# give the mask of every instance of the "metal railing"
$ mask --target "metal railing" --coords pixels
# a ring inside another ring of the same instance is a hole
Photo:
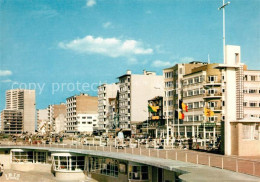
[[[15,143],[9,142],[5,144],[1,144],[0,146],[28,146],[48,148],[55,148],[78,149],[85,150],[104,151],[130,154],[137,155],[175,160],[197,164],[205,165],[218,168],[256,176],[260,176],[260,159],[253,160],[239,157],[235,156],[228,156],[222,155],[183,149],[178,148],[173,141],[169,141],[169,145],[167,147],[166,142],[163,142],[164,148],[160,149],[157,144],[158,141],[154,140],[147,142],[140,141],[134,142],[128,141],[130,140],[125,140],[124,144],[119,144],[117,139],[110,140],[108,143],[104,144],[101,140],[93,138],[92,140],[89,140],[85,143],[78,142],[68,143],[58,143],[60,144],[52,143],[48,144],[42,143],[44,144],[36,143],[38,144],[26,143]]]

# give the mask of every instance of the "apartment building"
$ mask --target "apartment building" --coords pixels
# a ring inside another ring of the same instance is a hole
[[[91,135],[92,133],[93,135],[94,127],[95,129],[98,125],[98,114],[78,114],[77,117],[77,124],[78,122],[77,126],[78,132],[79,132]]]
[[[181,82],[182,82],[183,75],[191,73],[191,69],[205,65],[207,63],[199,62],[195,62],[194,60],[194,62],[178,64],[174,65],[173,67],[167,68],[163,70],[164,84],[164,112],[165,118],[168,118],[170,129],[169,127],[169,132],[171,136],[176,136],[174,137],[180,136],[180,124],[182,124],[182,120],[176,119],[175,116],[175,110],[177,110],[179,105],[178,106],[179,100],[183,99],[182,98]]]
[[[63,132],[65,131],[66,113],[66,104],[64,103],[60,103],[62,104],[58,104],[50,105],[48,107],[48,121],[47,130],[48,132],[57,133]]]
[[[69,133],[75,133],[82,132],[84,131],[80,129],[80,122],[78,122],[77,117],[79,116],[80,118],[79,114],[88,114],[92,115],[93,119],[98,113],[98,97],[90,96],[87,94],[82,93],[79,95],[75,95],[70,97],[66,99],[66,132]]]
[[[6,93],[6,109],[4,109],[9,111],[3,112],[3,118],[7,118],[8,117],[4,115],[6,114],[10,114],[10,112],[12,112],[19,116],[20,119],[20,112],[22,112],[22,116],[23,116],[22,120],[23,128],[22,126],[22,131],[18,133],[25,132],[34,133],[35,131],[35,121],[36,117],[35,116],[36,112],[35,105],[35,90],[11,89],[13,90],[7,90]],[[2,119],[2,128],[8,128],[7,126],[9,122],[4,119],[3,121]],[[4,133],[8,133],[8,131],[3,130]],[[16,120],[19,118],[15,118]]]
[[[1,118],[2,126],[1,124],[2,131],[3,133],[8,134],[22,134],[24,130],[23,127],[24,127],[23,118],[23,110],[6,109],[1,112]]]
[[[98,87],[98,116],[99,124],[98,122],[99,130],[108,130],[109,121],[108,117],[109,99],[111,98],[115,98],[119,89],[119,87],[118,83],[115,83],[111,84],[103,84]]]
[[[220,135],[222,116],[222,75],[221,70],[215,68],[219,64],[207,64],[192,69],[191,73],[183,75],[182,82],[182,99],[184,103],[188,106],[188,112],[184,112],[185,116],[183,123],[179,124],[180,131],[180,135],[186,137],[192,137],[208,139],[214,139]],[[204,111],[205,108],[210,110],[214,112],[214,116],[205,116]]]
[[[118,114],[119,109],[118,102],[119,104],[118,99],[119,93],[118,93],[116,98],[109,98],[109,104],[107,118],[108,116],[108,129],[113,131],[115,129],[119,127],[119,112]]]
[[[148,110],[147,106],[148,100],[156,96],[163,96],[163,92],[164,92],[162,84],[163,82],[163,76],[158,76],[155,72],[145,71],[144,69],[143,74],[132,74],[131,71],[127,71],[123,76],[118,77],[119,81],[119,127],[125,130],[131,130],[132,134],[136,134],[136,124],[142,122],[146,121],[148,117]]]
[[[260,119],[260,70],[246,70],[248,69],[244,70],[244,100],[243,104],[244,108],[244,118],[247,119],[255,120]]]
[[[48,115],[48,110],[47,108],[45,109],[38,109],[37,112],[37,131],[42,134],[45,134],[48,128],[48,120],[49,122]]]

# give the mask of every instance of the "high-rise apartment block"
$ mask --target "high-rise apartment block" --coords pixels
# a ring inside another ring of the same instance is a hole
[[[35,113],[35,90],[34,90],[33,90],[11,89],[13,90],[7,90],[6,93],[6,108],[2,113],[2,131],[5,133],[20,133],[25,132],[34,133],[35,131],[35,118],[36,120]],[[21,112],[22,114],[22,127],[21,127],[15,124],[17,122],[13,122],[12,118],[15,121],[19,121],[18,123],[20,123],[20,119]],[[8,116],[11,112],[17,115],[13,118]]]
[[[99,130],[108,130],[109,121],[108,117],[109,103],[109,99],[114,98],[115,98],[119,89],[119,87],[118,83],[115,83],[111,84],[103,84],[98,87],[98,116],[99,124],[98,122],[99,128]]]
[[[96,97],[90,96],[87,94],[81,93],[80,95],[76,95],[68,98],[66,100],[66,132],[69,133],[88,132],[90,131],[88,130],[84,130],[84,125],[88,124],[90,124],[86,122],[92,122],[92,127],[93,126],[93,122],[97,122],[98,113],[97,108],[98,110],[98,98]],[[92,118],[92,121],[85,121],[83,117],[87,117]],[[86,116],[81,116],[81,114],[86,114]]]
[[[159,76],[154,72],[146,71],[144,70],[143,74],[132,74],[131,71],[127,71],[127,73],[119,77],[119,127],[125,129],[132,129],[132,134],[134,134],[136,130],[135,125],[148,119],[148,100],[153,98],[156,96],[163,96],[164,91],[163,88],[163,76]]]

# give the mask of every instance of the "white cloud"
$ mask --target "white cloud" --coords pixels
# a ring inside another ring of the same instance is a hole
[[[87,7],[91,7],[95,5],[96,4],[96,0],[87,0],[86,5]]]
[[[13,81],[9,79],[8,79],[6,80],[1,80],[2,83],[8,83]]]
[[[0,76],[7,76],[12,75],[12,72],[9,70],[0,70]]]
[[[193,57],[184,57],[180,59],[180,62],[185,63],[191,62],[195,60]]]
[[[105,22],[107,23],[103,23],[103,27],[105,28],[109,28],[112,27],[112,23],[110,22]]]
[[[153,49],[149,48],[145,48],[143,47],[143,43],[135,40],[122,40],[115,38],[106,38],[98,37],[96,38],[92,36],[89,35],[81,39],[78,38],[67,43],[61,42],[59,43],[59,47],[66,49],[72,50],[80,53],[93,54],[100,54],[105,55],[111,57],[130,57],[136,55],[144,55],[151,54],[153,53]]]
[[[154,60],[151,66],[156,67],[165,67],[170,66],[175,64],[171,63],[168,61],[155,60],[155,62]]]

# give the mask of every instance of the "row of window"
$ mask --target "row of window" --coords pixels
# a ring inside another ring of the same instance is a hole
[[[84,170],[84,165],[85,157],[83,156],[54,156],[53,159],[53,166],[55,170],[72,171],[79,171]]]
[[[255,89],[257,88],[253,89],[245,89],[244,88],[243,93],[256,94],[258,94],[256,93],[260,94],[260,89]]]
[[[243,105],[245,107],[260,107],[260,102],[257,103],[256,101],[252,101],[248,102],[244,102]]]
[[[244,75],[244,80],[247,81],[260,81],[260,75],[256,76],[258,75]]]
[[[200,76],[196,77],[183,80],[183,84],[184,86],[189,85],[190,85],[203,82],[204,80],[204,76]],[[214,76],[213,79],[214,81]]]
[[[47,162],[46,158],[47,154],[46,152],[41,152],[25,151],[12,151],[12,162],[15,163],[22,163],[20,162],[27,163],[45,163]]]

